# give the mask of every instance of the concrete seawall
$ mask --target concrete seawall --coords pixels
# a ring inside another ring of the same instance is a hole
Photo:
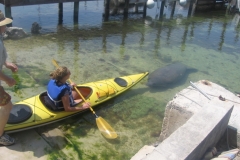
[[[220,139],[228,139],[228,145],[230,146],[239,147],[239,131],[240,127],[238,122],[240,121],[240,98],[224,88],[214,83],[203,80],[196,83],[194,83],[212,99],[208,99],[196,89],[190,86],[176,94],[173,100],[168,103],[166,107],[164,121],[163,121],[161,134],[159,139],[160,143],[157,147],[149,146],[145,146],[130,160],[177,160],[183,159],[190,160],[195,159],[197,160],[202,158],[208,149],[216,146]],[[231,133],[229,127],[237,131],[230,136],[230,134],[225,134],[227,130]]]
[[[224,133],[227,127],[232,111],[233,107],[229,104],[229,106],[217,106],[213,103],[206,106],[206,109],[203,109],[199,112],[193,115],[184,125],[179,128],[153,150],[153,152],[147,155],[143,160],[153,160],[153,159],[157,160],[160,156],[167,160],[200,160],[207,150],[212,147],[215,146]]]

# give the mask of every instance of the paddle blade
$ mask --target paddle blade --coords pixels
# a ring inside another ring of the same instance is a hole
[[[98,128],[104,137],[108,139],[113,139],[117,138],[117,134],[114,130],[103,118],[99,117],[98,118],[97,116],[96,121]]]

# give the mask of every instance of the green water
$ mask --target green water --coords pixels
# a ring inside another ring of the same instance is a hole
[[[151,89],[146,86],[147,78],[144,79],[130,90],[114,99],[100,106],[96,110],[97,114],[104,118],[116,131],[120,137],[116,140],[108,140],[102,137],[95,124],[95,117],[90,112],[61,122],[59,128],[63,130],[69,142],[65,147],[46,151],[49,155],[49,159],[57,159],[125,160],[130,159],[142,146],[154,144],[158,139],[161,129],[165,106],[174,96],[178,92],[190,85],[188,81],[208,80],[223,86],[233,92],[240,92],[239,54],[240,44],[239,37],[240,27],[232,22],[234,15],[225,15],[225,11],[213,12],[206,14],[197,14],[191,18],[182,17],[178,11],[172,19],[167,18],[162,21],[154,19],[154,11],[149,11],[149,16],[145,20],[138,16],[132,16],[127,20],[123,20],[119,17],[112,18],[109,22],[99,22],[94,27],[89,19],[76,25],[69,25],[68,21],[63,25],[55,28],[50,25],[43,25],[43,34],[30,36],[19,40],[5,40],[5,45],[8,51],[9,59],[19,65],[19,72],[13,76],[19,81],[14,88],[6,88],[13,98],[14,103],[45,91],[49,78],[48,74],[55,68],[50,61],[55,58],[60,64],[69,67],[72,73],[71,79],[77,83],[83,83],[148,71],[152,72],[156,69],[177,61],[199,70],[188,75],[182,80],[169,88]],[[6,70],[8,75],[12,74]],[[21,24],[17,19],[17,24]]]

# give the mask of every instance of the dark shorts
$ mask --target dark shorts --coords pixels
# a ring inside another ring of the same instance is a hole
[[[7,93],[5,91],[3,87],[1,85],[0,87],[0,106],[4,106],[10,102],[11,100],[11,96]]]

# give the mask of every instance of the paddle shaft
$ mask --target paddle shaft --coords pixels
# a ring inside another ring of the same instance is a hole
[[[73,86],[77,93],[78,93],[85,103],[87,103],[84,97],[83,96],[77,88],[76,86]],[[95,112],[90,105],[90,109],[96,117],[98,117]],[[68,79],[69,82],[72,83],[74,83],[70,80],[72,79]]]

